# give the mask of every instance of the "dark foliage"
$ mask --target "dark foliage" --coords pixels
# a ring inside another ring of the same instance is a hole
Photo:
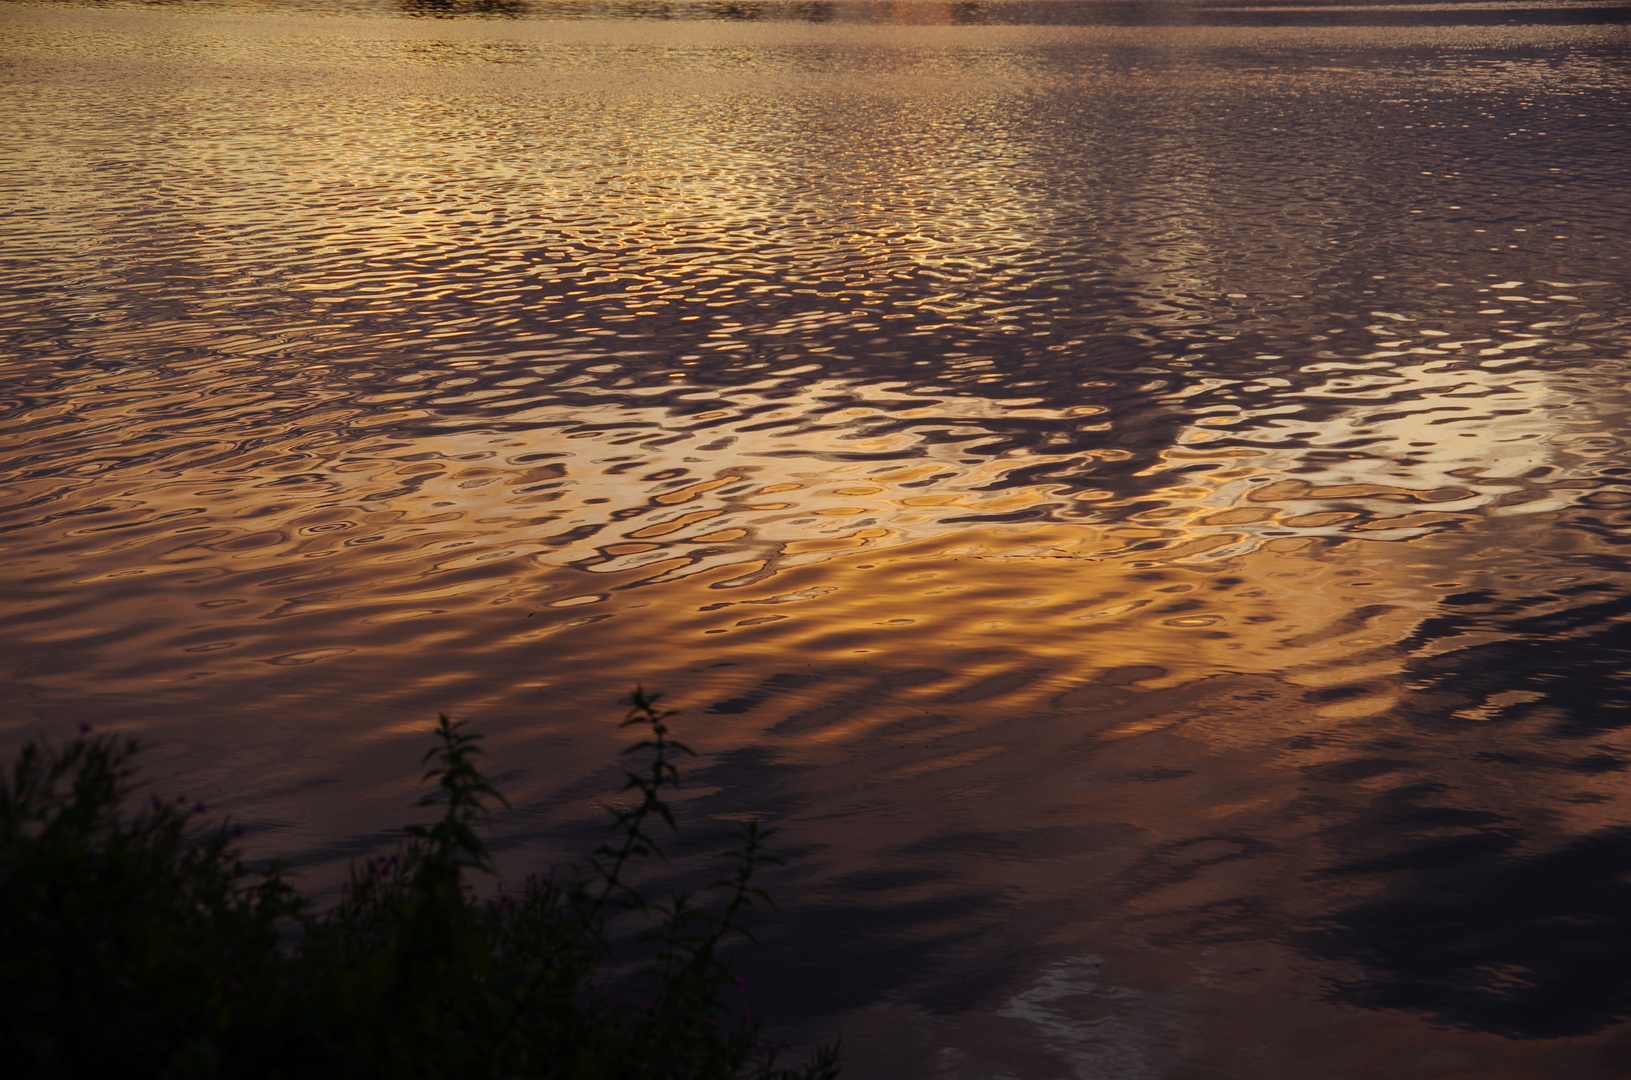
[[[669,738],[668,713],[637,689],[624,725],[643,728],[644,738],[626,752],[645,762],[626,773],[631,807],[615,812],[615,836],[563,881],[530,877],[517,894],[478,900],[464,876],[494,869],[477,829],[490,801],[502,801],[475,765],[477,737],[442,716],[427,760],[444,813],[433,825],[413,826],[397,853],[357,866],[336,908],[317,915],[276,866],[252,872],[233,846],[230,825],[196,829],[203,807],[157,801],[127,818],[135,742],[85,733],[61,749],[25,746],[0,792],[0,1051],[20,1075],[35,1077],[436,1077],[522,1077],[624,1080],[827,1080],[838,1075],[836,1051],[824,1049],[800,1068],[781,1068],[753,1019],[729,1020],[721,1000],[732,978],[719,952],[750,906],[770,904],[754,881],[769,833],[751,822],[735,834],[727,871],[699,895],[676,893],[660,904],[648,901],[628,880],[635,861],[660,852],[653,830],[675,823],[662,791],[679,780],[673,758],[691,751]],[[640,922],[640,959],[613,963],[608,942],[617,919]]]

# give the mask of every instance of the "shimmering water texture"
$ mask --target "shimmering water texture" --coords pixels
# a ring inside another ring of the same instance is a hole
[[[668,690],[702,759],[682,810],[695,819],[774,816],[796,861],[779,883],[789,922],[746,967],[765,1013],[814,1034],[843,1029],[855,1077],[1622,1077],[1630,1066],[1631,764],[1630,429],[1631,84],[1622,6],[1446,5],[1297,9],[1231,26],[1218,6],[1057,9],[958,4],[851,8],[824,22],[686,8],[681,17],[535,5],[409,8],[1,6],[0,457],[5,744],[86,719],[142,733],[162,782],[208,796],[247,822],[256,852],[294,857],[321,883],[397,822],[425,722],[441,708],[478,720],[517,811],[496,823],[507,858],[547,862],[599,820],[619,691],[636,679]]]

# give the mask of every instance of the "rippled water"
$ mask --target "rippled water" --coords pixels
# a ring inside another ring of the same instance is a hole
[[[774,885],[790,919],[746,965],[767,1014],[807,1035],[843,1029],[854,1077],[1612,1077],[1631,1069],[1631,801],[1631,561],[1631,272],[1631,9],[1613,4],[1471,5],[355,3],[0,6],[0,509],[6,745],[85,720],[141,733],[160,783],[209,797],[250,826],[256,852],[294,857],[317,884],[386,842],[408,803],[424,726],[439,708],[476,719],[518,810],[497,825],[512,862],[555,859],[585,838],[610,787],[618,695],[636,679],[666,689],[699,750],[684,811],[694,819],[772,816],[795,863]]]

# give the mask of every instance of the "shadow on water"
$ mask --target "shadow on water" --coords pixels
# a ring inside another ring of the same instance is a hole
[[[1348,910],[1318,934],[1318,952],[1360,963],[1366,974],[1338,986],[1337,997],[1360,1006],[1418,1011],[1451,1025],[1523,1039],[1590,1035],[1631,1014],[1631,830],[1621,828],[1584,837],[1556,851],[1530,858],[1515,854],[1520,838],[1499,831],[1421,846],[1386,859],[1344,867],[1339,873],[1388,874],[1402,879],[1382,897]],[[1416,816],[1429,817],[1436,808],[1417,807]]]
[[[1609,593],[1593,602],[1569,606],[1559,611],[1525,614],[1523,608],[1541,598],[1529,597],[1494,604],[1483,614],[1474,607],[1487,599],[1481,591],[1446,597],[1444,603],[1462,608],[1426,622],[1416,636],[1418,645],[1498,628],[1513,636],[1419,661],[1415,670],[1434,694],[1453,694],[1456,701],[1497,710],[1493,720],[1510,721],[1538,719],[1549,724],[1552,737],[1576,741],[1631,726],[1631,598],[1614,594],[1606,583],[1590,582],[1571,587],[1585,597]]]
[[[1458,636],[1498,630],[1503,638],[1413,662],[1417,730],[1454,749],[1436,781],[1407,783],[1375,796],[1357,818],[1328,837],[1351,857],[1318,876],[1348,889],[1378,888],[1369,898],[1328,919],[1305,939],[1318,954],[1355,964],[1362,974],[1338,982],[1334,996],[1350,1004],[1423,1013],[1442,1023],[1522,1040],[1594,1034],[1631,1014],[1631,829],[1621,826],[1589,827],[1593,805],[1607,799],[1589,783],[1623,771],[1629,762],[1606,738],[1631,723],[1631,601],[1620,595],[1596,597],[1584,590],[1588,603],[1536,614],[1541,597],[1500,600],[1481,590],[1447,598],[1456,609],[1423,625],[1413,645],[1444,644]],[[1521,774],[1551,776],[1547,790],[1525,797]],[[1347,761],[1350,775],[1325,778],[1358,782],[1360,761]],[[1389,771],[1378,758],[1371,773]]]
[[[968,1000],[1007,972],[1001,962],[969,969],[964,955],[1015,909],[1006,889],[962,880],[946,853],[991,846],[991,836],[953,832],[922,842],[889,845],[890,865],[854,865],[824,843],[794,840],[772,828],[772,853],[786,864],[763,878],[779,914],[761,911],[751,925],[754,941],[735,943],[732,965],[749,983],[756,1013],[789,1027],[804,1024],[817,1031],[826,1020],[906,992],[939,996],[947,1010],[968,1006]],[[727,822],[751,820],[787,823],[823,810],[810,792],[819,786],[820,768],[783,762],[763,747],[740,747],[685,773],[676,807],[678,818],[695,826],[662,836],[663,861],[641,868],[642,878],[656,894],[683,885],[687,874],[712,865]],[[553,826],[556,841],[590,850],[606,838],[606,820],[597,817]],[[525,834],[498,838],[492,847],[497,856],[537,854]],[[587,801],[604,794],[606,775],[585,776],[566,797]],[[522,813],[548,817],[552,801],[524,808]]]

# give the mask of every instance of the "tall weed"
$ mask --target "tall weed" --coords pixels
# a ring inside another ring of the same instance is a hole
[[[831,1080],[840,1073],[836,1049],[823,1048],[798,1067],[783,1066],[752,1018],[731,1019],[723,1002],[733,980],[721,952],[752,906],[773,907],[756,882],[771,832],[750,821],[734,834],[722,874],[702,889],[650,900],[632,881],[635,864],[661,852],[659,832],[676,826],[663,792],[679,782],[675,759],[691,751],[670,737],[669,711],[638,689],[622,725],[640,730],[625,776],[626,807],[614,811],[613,837],[560,879],[530,876],[515,893],[479,899],[466,877],[495,871],[478,829],[492,804],[504,802],[477,767],[478,737],[443,715],[425,759],[442,815],[431,824],[410,826],[396,853],[356,865],[336,907],[317,913],[277,865],[254,871],[241,859],[230,823],[198,829],[202,806],[155,800],[128,816],[136,742],[84,732],[58,751],[32,742],[22,750],[0,792],[0,1057],[31,1077],[242,1078],[543,1078],[559,1080]],[[611,953],[615,933],[633,920],[637,959]]]

